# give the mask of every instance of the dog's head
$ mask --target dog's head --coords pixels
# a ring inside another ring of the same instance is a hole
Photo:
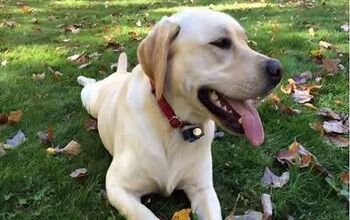
[[[164,17],[141,43],[138,50],[138,58],[143,70],[155,84],[156,96],[158,100],[167,88],[170,88],[170,92],[187,100],[197,109],[231,133],[245,134],[253,145],[260,145],[264,139],[264,133],[259,115],[249,100],[266,94],[278,84],[281,78],[281,65],[278,60],[272,59],[249,48],[245,31],[236,20],[226,14],[206,9],[192,9],[181,12],[170,17]]]

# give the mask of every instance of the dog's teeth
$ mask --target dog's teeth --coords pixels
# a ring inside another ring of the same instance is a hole
[[[214,100],[214,104],[219,107],[221,107],[221,105],[219,101],[220,100],[216,100],[215,102]]]
[[[241,124],[242,124],[242,118],[243,117],[239,118],[238,122]]]
[[[223,106],[222,109],[226,111],[228,111],[226,106]]]
[[[231,109],[227,111],[230,113],[231,115],[233,113]]]

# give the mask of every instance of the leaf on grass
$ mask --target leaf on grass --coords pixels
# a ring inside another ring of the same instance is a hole
[[[8,63],[8,61],[6,60],[4,60],[0,62],[0,66],[6,66]],[[0,24],[0,26],[1,26],[1,25]]]
[[[304,103],[311,101],[314,97],[315,96],[310,95],[310,91],[309,89],[305,90],[301,90],[295,89],[293,94],[292,95],[293,98],[295,102],[303,104]]]
[[[142,24],[140,20],[139,19],[136,23],[137,26],[140,27],[142,26]]]
[[[291,94],[296,88],[296,87],[295,83],[293,79],[288,79],[288,85],[284,86],[286,87],[282,86],[281,87],[281,91],[286,94]]]
[[[313,162],[317,163],[316,157],[311,153],[307,150],[295,140],[289,147],[288,150],[282,150],[278,152],[276,157],[279,162],[283,164],[287,162],[291,164],[295,164],[299,166],[300,167],[306,167],[310,165],[312,161]]]
[[[32,74],[32,79],[37,80],[41,80],[45,79],[46,75],[44,71],[43,73],[39,74]]]
[[[312,110],[317,110],[317,107],[310,103],[304,103],[303,105],[308,108]]]
[[[172,218],[172,220],[191,220],[191,209],[182,209],[182,210],[175,212]]]
[[[329,49],[333,47],[333,44],[329,43],[325,41],[320,41],[319,44],[319,46],[325,48],[325,49]]]
[[[50,140],[49,142],[48,134],[42,131],[38,131],[37,134],[37,135],[39,139],[42,144],[47,145],[51,144]]]
[[[0,143],[0,157],[4,156],[6,153],[6,152],[3,147],[3,145],[4,144]]]
[[[279,108],[282,113],[286,113],[290,115],[298,115],[302,113],[302,111],[298,109],[292,108],[289,107],[283,104],[281,104],[280,103]]]
[[[341,25],[341,29],[345,32],[349,32],[349,23],[348,23]]]
[[[75,156],[79,154],[80,153],[80,149],[81,147],[79,143],[73,140],[69,142],[63,149],[60,149],[56,152],[58,153],[62,153],[67,155],[71,155]]]
[[[23,13],[31,14],[33,12],[33,8],[26,6],[22,6],[21,9]]]
[[[81,168],[77,169],[70,174],[70,177],[75,178],[79,178],[86,177],[88,174],[88,170],[85,168]]]
[[[93,130],[97,130],[97,120],[93,118],[89,118],[89,119],[85,121],[84,126],[87,131]]]
[[[345,125],[344,125],[342,121],[332,120],[330,121],[325,121],[323,122],[323,126],[324,130],[328,133],[332,133],[345,134],[349,133],[349,127]]]
[[[10,116],[6,113],[1,113],[0,116],[0,124],[3,124],[7,123],[8,119],[8,116]]]
[[[312,27],[311,26],[308,30],[310,36],[313,37],[315,36],[314,28]]]
[[[324,133],[323,125],[321,123],[317,122],[313,123],[310,123],[309,125],[312,129],[316,131],[322,136],[323,136],[325,132]]]
[[[8,118],[8,122],[12,123],[16,123],[20,122],[20,121],[22,117],[22,115],[23,115],[21,110],[17,110],[19,111],[14,111],[10,112]]]
[[[14,148],[23,143],[27,140],[25,135],[20,129],[13,138],[9,139],[6,140],[6,144],[12,146],[12,148]]]
[[[0,24],[0,27],[2,27],[15,28],[17,26],[17,22],[13,20],[6,20]]]
[[[307,82],[313,78],[313,76],[311,72],[312,71],[306,71],[300,74],[301,75],[295,76],[293,78],[294,82],[296,85],[303,84]]]
[[[349,171],[345,171],[347,172],[342,172],[340,175],[341,180],[343,184],[349,184]]]
[[[337,113],[332,110],[333,109],[327,108],[320,108],[316,113],[317,115],[321,115],[331,119],[337,120],[341,120],[344,119],[340,116],[341,115]]]
[[[340,135],[330,134],[325,134],[327,135],[323,136],[323,140],[328,143],[336,145],[336,146],[341,148],[348,147],[349,147],[349,139],[341,136]]]
[[[324,58],[326,59],[322,59],[323,67],[325,71],[331,75],[333,75],[339,72],[339,68],[338,65],[340,62],[340,60],[336,59],[330,59]]]
[[[263,218],[263,213],[252,210],[247,210],[249,211],[246,211],[244,215],[236,215],[235,217],[233,213],[232,213],[224,219],[227,220],[262,220]]]
[[[143,39],[142,38],[137,32],[133,31],[131,32],[129,32],[129,34],[131,38],[131,40],[135,41],[139,41]]]
[[[78,67],[80,69],[86,68],[88,66],[93,62],[89,62],[84,64],[83,64]]]
[[[267,166],[265,169],[265,170],[264,174],[261,180],[261,182],[264,187],[268,187],[270,186],[274,188],[279,188],[283,186],[288,183],[290,176],[289,171],[285,172],[280,176],[275,175]]]
[[[267,100],[271,100],[276,104],[281,103],[281,98],[276,94],[272,92],[273,93],[271,93],[267,96]]]
[[[264,214],[263,219],[271,219],[273,212],[273,208],[271,207],[273,207],[271,199],[271,196],[268,194],[264,193],[261,198],[261,200],[263,208],[263,212]]]

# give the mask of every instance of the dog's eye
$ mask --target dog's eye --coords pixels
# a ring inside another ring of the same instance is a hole
[[[229,49],[231,47],[232,43],[230,39],[228,38],[221,38],[215,41],[211,42],[210,43],[210,44],[222,49]]]

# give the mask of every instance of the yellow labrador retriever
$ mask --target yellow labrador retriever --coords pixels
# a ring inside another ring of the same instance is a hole
[[[81,95],[82,103],[90,114],[98,120],[98,128],[102,142],[113,158],[106,175],[106,188],[109,201],[116,208],[128,219],[137,220],[152,220],[157,218],[149,209],[140,202],[140,196],[155,192],[168,196],[176,189],[183,189],[191,202],[192,211],[198,214],[200,219],[217,220],[222,219],[219,202],[213,186],[211,146],[214,133],[214,122],[231,133],[244,134],[252,145],[261,145],[264,140],[263,127],[258,113],[249,100],[266,94],[276,86],[281,78],[281,65],[278,60],[272,59],[249,48],[245,32],[238,22],[226,14],[206,9],[188,9],[169,17],[164,17],[141,43],[138,49],[139,64],[129,74],[126,69],[127,64],[126,55],[122,53],[119,59],[117,72],[98,82],[82,76],[78,77],[78,82],[84,86]],[[169,108],[174,112],[169,117]]]

